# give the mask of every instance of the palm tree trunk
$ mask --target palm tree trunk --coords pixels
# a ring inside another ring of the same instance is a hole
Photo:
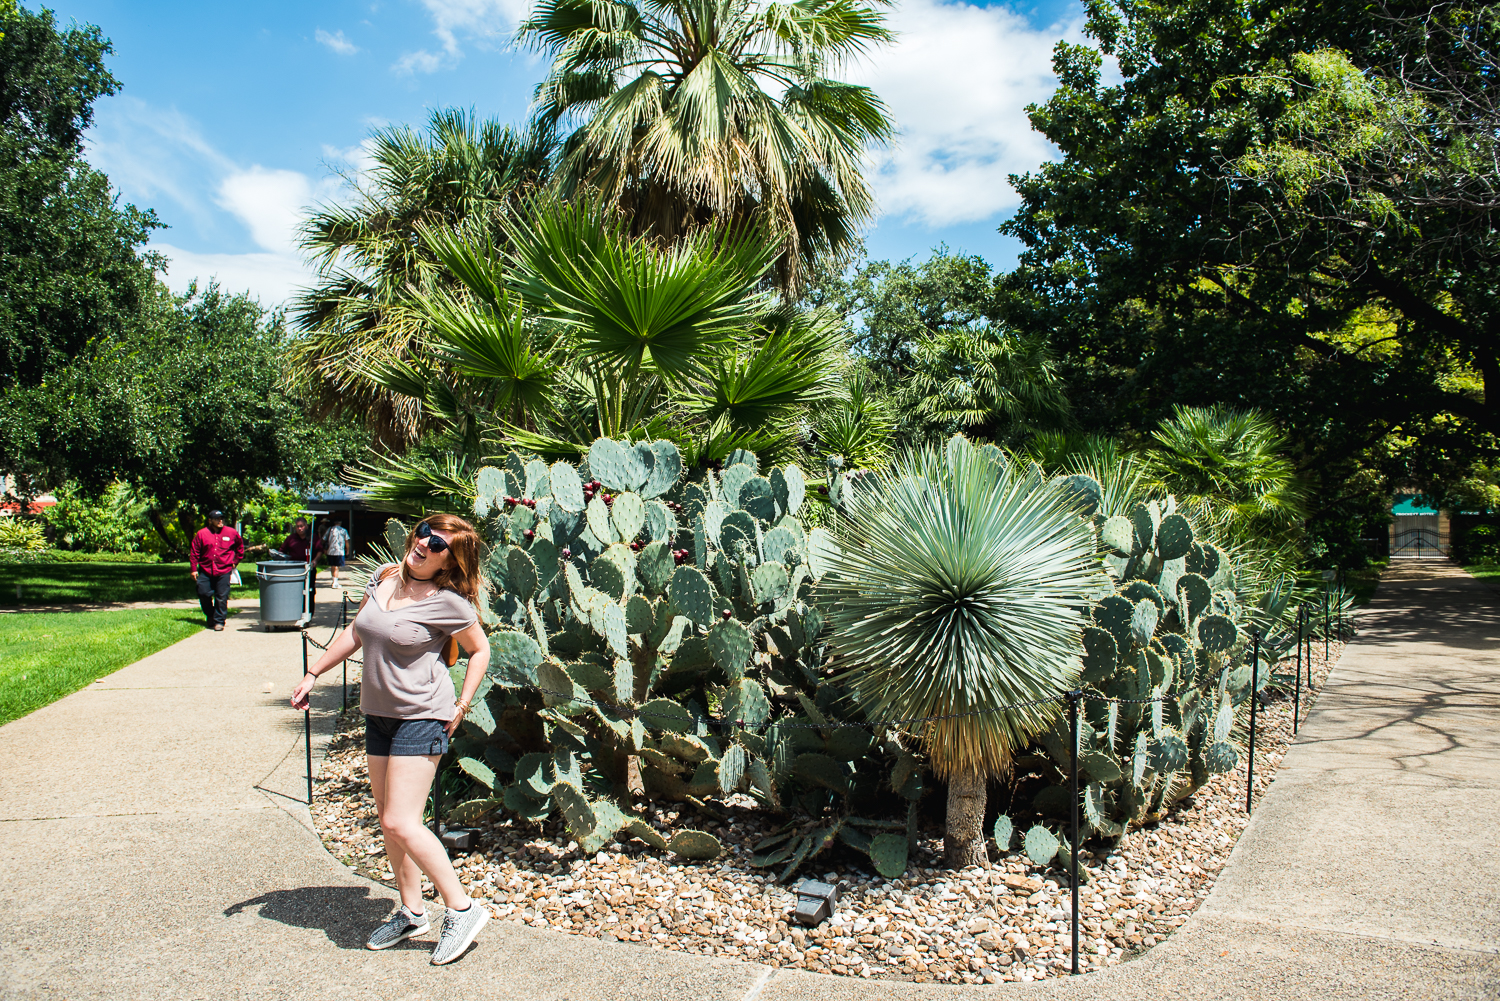
[[[956,773],[949,779],[946,828],[944,846],[946,867],[958,870],[971,865],[985,866],[988,860],[983,828],[987,795],[987,777],[976,771]]]

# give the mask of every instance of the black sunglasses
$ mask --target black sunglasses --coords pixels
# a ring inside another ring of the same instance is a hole
[[[450,548],[449,544],[441,538],[433,535],[433,531],[430,525],[424,521],[415,528],[415,538],[427,540],[427,549],[433,553],[441,553]]]

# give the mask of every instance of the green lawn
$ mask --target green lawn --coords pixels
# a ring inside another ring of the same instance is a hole
[[[1473,564],[1465,567],[1464,569],[1473,576],[1477,578],[1500,579],[1500,565],[1494,564]]]
[[[196,609],[145,609],[56,613],[0,613],[0,724],[9,722],[84,687],[96,680],[203,629],[201,617]]]
[[[188,564],[60,563],[56,564],[0,564],[0,607],[21,607],[45,604],[191,600],[197,597],[194,581],[188,576]],[[256,563],[247,561],[239,566],[244,585],[230,589],[231,598],[249,596],[257,590]],[[20,599],[16,593],[20,584]]]

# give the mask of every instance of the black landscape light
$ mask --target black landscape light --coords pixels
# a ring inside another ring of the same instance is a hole
[[[798,923],[809,926],[816,926],[831,917],[838,898],[839,891],[837,886],[819,881],[808,879],[804,879],[795,886],[794,891],[797,896],[797,905],[792,917]]]

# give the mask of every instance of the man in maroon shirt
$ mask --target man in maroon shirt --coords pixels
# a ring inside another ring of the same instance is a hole
[[[207,514],[207,525],[196,533],[191,543],[189,553],[190,571],[194,579],[207,626],[217,631],[222,631],[227,617],[227,603],[232,574],[244,555],[244,540],[234,528],[225,525],[223,511],[213,510]]]
[[[314,536],[306,519],[298,516],[293,525],[293,530],[283,542],[280,549],[289,560],[316,565],[324,543]],[[316,579],[314,569],[309,575],[309,612],[315,600]]]

